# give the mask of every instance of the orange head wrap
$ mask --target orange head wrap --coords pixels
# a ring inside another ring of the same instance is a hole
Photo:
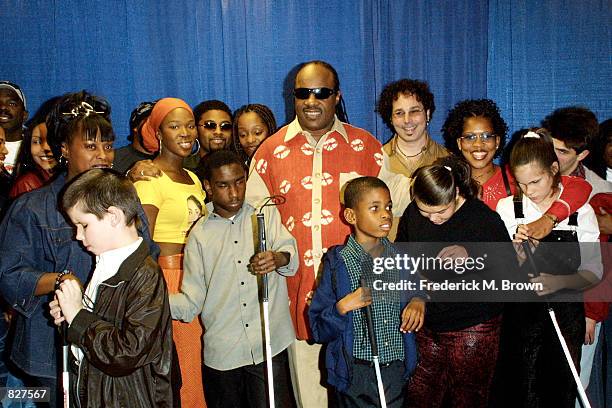
[[[150,115],[142,127],[141,132],[143,140],[143,145],[146,150],[150,152],[156,152],[159,150],[160,142],[156,135],[157,131],[167,114],[178,108],[184,108],[193,114],[192,110],[188,104],[182,100],[177,98],[163,98],[156,103]]]

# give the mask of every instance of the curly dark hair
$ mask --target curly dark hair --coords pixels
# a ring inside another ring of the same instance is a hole
[[[445,143],[445,147],[450,151],[461,156],[457,141],[462,135],[465,120],[470,117],[484,117],[490,121],[494,131],[495,135],[499,137],[499,145],[494,157],[498,157],[503,150],[506,143],[506,138],[508,130],[508,126],[502,117],[498,108],[494,101],[487,99],[472,99],[462,101],[458,103],[450,110],[441,130]]]
[[[415,95],[416,99],[422,104],[426,112],[429,111],[429,115],[428,120],[430,121],[435,110],[434,96],[430,90],[427,82],[410,79],[403,79],[390,83],[385,86],[381,93],[375,110],[381,117],[383,121],[393,134],[396,132],[392,123],[392,108],[393,102],[397,100],[400,95]]]

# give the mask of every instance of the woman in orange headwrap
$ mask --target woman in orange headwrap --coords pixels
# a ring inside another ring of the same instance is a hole
[[[146,150],[160,152],[154,160],[155,165],[162,173],[161,177],[135,183],[144,210],[148,218],[153,239],[159,245],[161,252],[159,260],[170,294],[180,291],[182,276],[182,265],[183,251],[189,230],[195,221],[190,215],[189,200],[197,200],[203,209],[205,195],[201,183],[195,174],[183,168],[183,159],[191,154],[197,135],[196,126],[192,110],[184,101],[174,98],[164,98],[157,102],[142,129],[143,140]],[[202,378],[202,326],[199,318],[189,323],[173,321],[173,336],[177,350],[181,369],[182,385],[180,394],[182,407],[205,407]]]

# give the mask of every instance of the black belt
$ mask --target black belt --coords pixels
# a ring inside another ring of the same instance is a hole
[[[374,367],[374,363],[375,362],[366,360],[355,358],[354,359],[354,364],[361,365],[369,366],[370,367]],[[401,362],[401,360],[395,360],[385,363],[379,363],[380,368],[387,367],[388,367],[397,362]]]

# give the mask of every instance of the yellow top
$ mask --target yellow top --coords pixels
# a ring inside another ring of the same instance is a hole
[[[134,183],[142,205],[152,205],[159,209],[154,228],[153,240],[159,242],[178,243],[182,244],[186,243],[187,236],[192,226],[201,216],[206,214],[207,210],[204,204],[205,194],[200,181],[195,174],[186,169],[194,184],[186,184],[175,182],[163,172],[161,177]]]

